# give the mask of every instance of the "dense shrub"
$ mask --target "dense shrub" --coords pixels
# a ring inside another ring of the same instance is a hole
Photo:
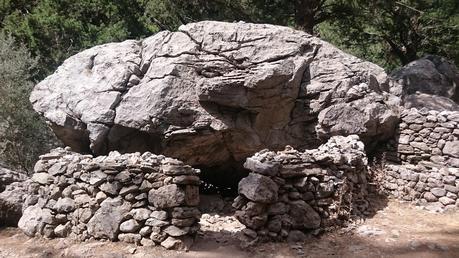
[[[23,46],[16,44],[11,36],[0,33],[0,159],[8,165],[17,168],[27,171],[31,171],[34,163],[39,154],[48,151],[56,141],[50,130],[46,125],[34,111],[28,99],[34,84],[32,79],[36,70],[37,60],[31,56],[27,49]]]

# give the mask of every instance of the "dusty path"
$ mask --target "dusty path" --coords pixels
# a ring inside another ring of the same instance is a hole
[[[16,229],[0,229],[0,257],[10,258],[19,257],[148,257],[196,257],[200,258],[215,257],[351,257],[459,257],[459,212],[443,214],[434,214],[409,205],[392,201],[372,218],[334,233],[327,233],[318,238],[312,237],[304,243],[299,244],[279,243],[271,243],[261,244],[246,250],[240,250],[237,235],[242,226],[230,216],[206,216],[203,220],[203,232],[198,237],[191,251],[187,252],[168,251],[158,247],[146,248],[122,243],[96,242],[77,243],[61,239],[48,240],[35,238],[31,240]]]

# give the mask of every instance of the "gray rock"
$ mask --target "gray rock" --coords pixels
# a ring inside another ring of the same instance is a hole
[[[177,32],[164,31],[140,41],[131,40],[97,46],[70,57],[56,72],[35,86],[30,98],[35,110],[49,121],[57,136],[75,151],[90,151],[97,155],[106,153],[115,148],[125,152],[152,150],[179,158],[189,165],[228,165],[241,164],[247,157],[263,148],[278,149],[288,145],[296,147],[317,144],[316,132],[324,139],[337,134],[357,134],[372,142],[392,136],[397,116],[398,98],[390,95],[388,77],[382,68],[349,55],[322,41],[303,32],[284,27],[261,24],[204,21],[181,26]]]
[[[75,211],[75,201],[69,198],[65,197],[63,198],[59,198],[53,208],[55,210],[59,213],[68,213],[73,211],[74,209]]]
[[[18,222],[22,215],[22,212],[24,200],[26,200],[27,206],[34,205],[37,199],[36,196],[28,195],[27,189],[30,182],[29,180],[22,182],[14,182],[9,184],[3,192],[0,192],[0,226],[17,226]],[[35,198],[35,202],[31,201]]]
[[[459,158],[459,141],[447,141],[443,149],[443,153],[450,156],[457,158]]]
[[[170,208],[179,206],[185,203],[185,190],[174,184],[161,187],[156,190],[152,189],[149,193],[148,199],[151,204],[158,208]]]
[[[253,172],[268,176],[273,176],[277,174],[279,170],[280,166],[280,164],[276,162],[266,161],[264,162],[260,160],[262,157],[256,155],[246,159],[244,166],[247,169]]]
[[[188,238],[186,239],[180,239],[172,237],[168,237],[168,238],[161,242],[161,246],[162,246],[167,249],[181,250],[185,251],[189,250],[192,240]]]
[[[133,233],[137,231],[140,227],[140,226],[136,220],[132,219],[125,221],[124,222],[120,224],[120,231],[126,233]]]
[[[29,206],[24,210],[23,214],[18,223],[18,227],[27,235],[31,237],[41,234],[43,227],[47,224],[54,224],[54,218],[51,212],[51,210],[47,209],[43,209],[37,206]]]
[[[127,233],[123,233],[118,235],[118,240],[119,240],[123,242],[128,243],[139,244],[142,238],[139,234]]]
[[[238,190],[239,194],[243,195],[248,199],[256,202],[267,203],[272,203],[277,201],[278,192],[278,188],[277,184],[268,177],[255,173],[250,173],[247,177],[243,178],[239,183]]]
[[[433,188],[429,191],[431,191],[431,193],[437,197],[441,197],[446,195],[446,190],[442,188]]]
[[[54,230],[54,235],[58,237],[67,237],[71,231],[71,224],[69,223],[67,223],[64,225],[61,224],[57,226],[56,227]]]
[[[176,226],[173,225],[171,226],[166,227],[163,231],[170,236],[176,237],[185,235],[189,233],[190,229],[189,227],[180,228]]]
[[[119,226],[122,221],[125,214],[128,213],[132,206],[129,203],[125,202],[119,197],[115,198],[107,198],[101,203],[100,207],[89,221],[87,224],[87,230],[90,235],[96,238],[107,238],[113,241],[115,240],[118,232]]]
[[[54,177],[50,175],[47,173],[36,173],[32,175],[32,181],[36,182],[40,184],[45,185],[52,183],[54,181]]]
[[[142,238],[140,242],[140,245],[147,247],[151,247],[156,245],[154,241],[151,240],[146,238]]]
[[[442,96],[451,99],[457,103],[459,103],[459,91],[456,86],[459,85],[459,72],[453,63],[448,61],[444,58],[437,56],[429,55],[412,62],[405,66],[395,71],[391,74],[391,77],[398,82],[399,87],[395,87],[391,90],[399,96],[414,94],[417,92],[433,95]]]
[[[423,198],[429,202],[434,202],[438,200],[438,199],[435,195],[430,192],[425,192],[423,196]]]
[[[119,191],[121,188],[122,187],[120,183],[116,181],[112,181],[114,182],[107,182],[99,186],[99,189],[104,192],[110,195],[114,196],[118,195]]]
[[[145,208],[141,208],[137,209],[134,209],[130,211],[130,213],[135,220],[139,221],[143,221],[147,220],[150,216],[152,212],[149,209]]]
[[[56,176],[64,174],[66,171],[67,167],[64,163],[58,162],[53,165],[48,169],[48,173],[53,176]]]
[[[153,211],[152,213],[151,211],[150,217],[153,218],[160,220],[167,220],[168,216],[166,211]],[[182,209],[180,208],[175,208],[174,210],[178,209]]]
[[[146,220],[145,225],[155,227],[160,227],[165,226],[171,224],[167,221],[165,221],[154,218],[150,218]]]
[[[442,197],[439,198],[439,202],[446,206],[447,205],[455,204],[456,202],[455,200],[448,197],[444,197],[446,196]]]
[[[299,201],[294,201],[290,203],[290,209],[289,214],[292,219],[292,227],[299,229],[314,229],[319,228],[321,223],[321,219],[318,213],[308,204],[301,200],[297,200]]]

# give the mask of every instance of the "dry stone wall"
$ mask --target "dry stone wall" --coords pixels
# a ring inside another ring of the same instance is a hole
[[[199,171],[175,159],[149,153],[120,154],[112,151],[108,156],[101,156],[94,158],[90,155],[83,155],[64,149],[55,149],[51,153],[41,156],[35,167],[35,171],[28,188],[28,196],[25,202],[25,209],[18,225],[29,236],[42,235],[48,237],[72,237],[80,240],[95,239],[108,239],[114,241],[121,241],[149,246],[160,244],[167,248],[185,248],[190,237],[197,232],[200,213],[196,206],[199,202]]]
[[[437,210],[459,206],[458,196],[459,190],[459,112],[418,110],[413,108],[404,110],[401,115],[398,136],[387,155],[388,162],[384,167],[384,189],[397,198],[409,201],[417,201]]]
[[[317,149],[300,152],[290,147],[278,152],[263,150],[248,158],[243,166],[252,172],[245,178],[240,181],[238,190],[239,194],[232,205],[237,209],[235,214],[238,220],[248,227],[244,231],[247,238],[255,240],[271,239],[278,240],[288,239],[293,241],[302,240],[305,232],[340,224],[350,216],[363,214],[368,207],[367,194],[367,160],[364,150],[364,146],[356,135],[346,137],[336,136],[331,138],[328,142]]]

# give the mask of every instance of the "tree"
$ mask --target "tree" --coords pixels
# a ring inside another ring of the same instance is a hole
[[[9,0],[7,5],[0,7],[1,12],[6,14],[2,20],[2,31],[11,34],[20,42],[24,43],[34,55],[39,57],[41,74],[41,78],[54,70],[64,59],[84,49],[99,44],[115,41],[120,41],[129,38],[138,38],[158,31],[150,31],[140,19],[144,12],[136,1],[124,0],[111,1],[107,0],[49,0],[33,1]]]
[[[459,63],[459,2],[452,0],[388,0],[382,1],[348,0],[341,3],[350,15],[343,16],[339,19],[332,20],[321,28],[324,38],[338,45],[343,46],[355,54],[366,59],[380,64],[389,69],[401,65],[405,65],[426,53],[442,55]]]
[[[12,37],[4,34],[0,34],[0,159],[9,165],[24,170],[31,171],[38,156],[49,150],[54,142],[52,134],[36,113],[34,112],[28,99],[31,90],[34,84],[32,80],[37,63],[37,59],[32,57],[25,47],[16,45]]]

